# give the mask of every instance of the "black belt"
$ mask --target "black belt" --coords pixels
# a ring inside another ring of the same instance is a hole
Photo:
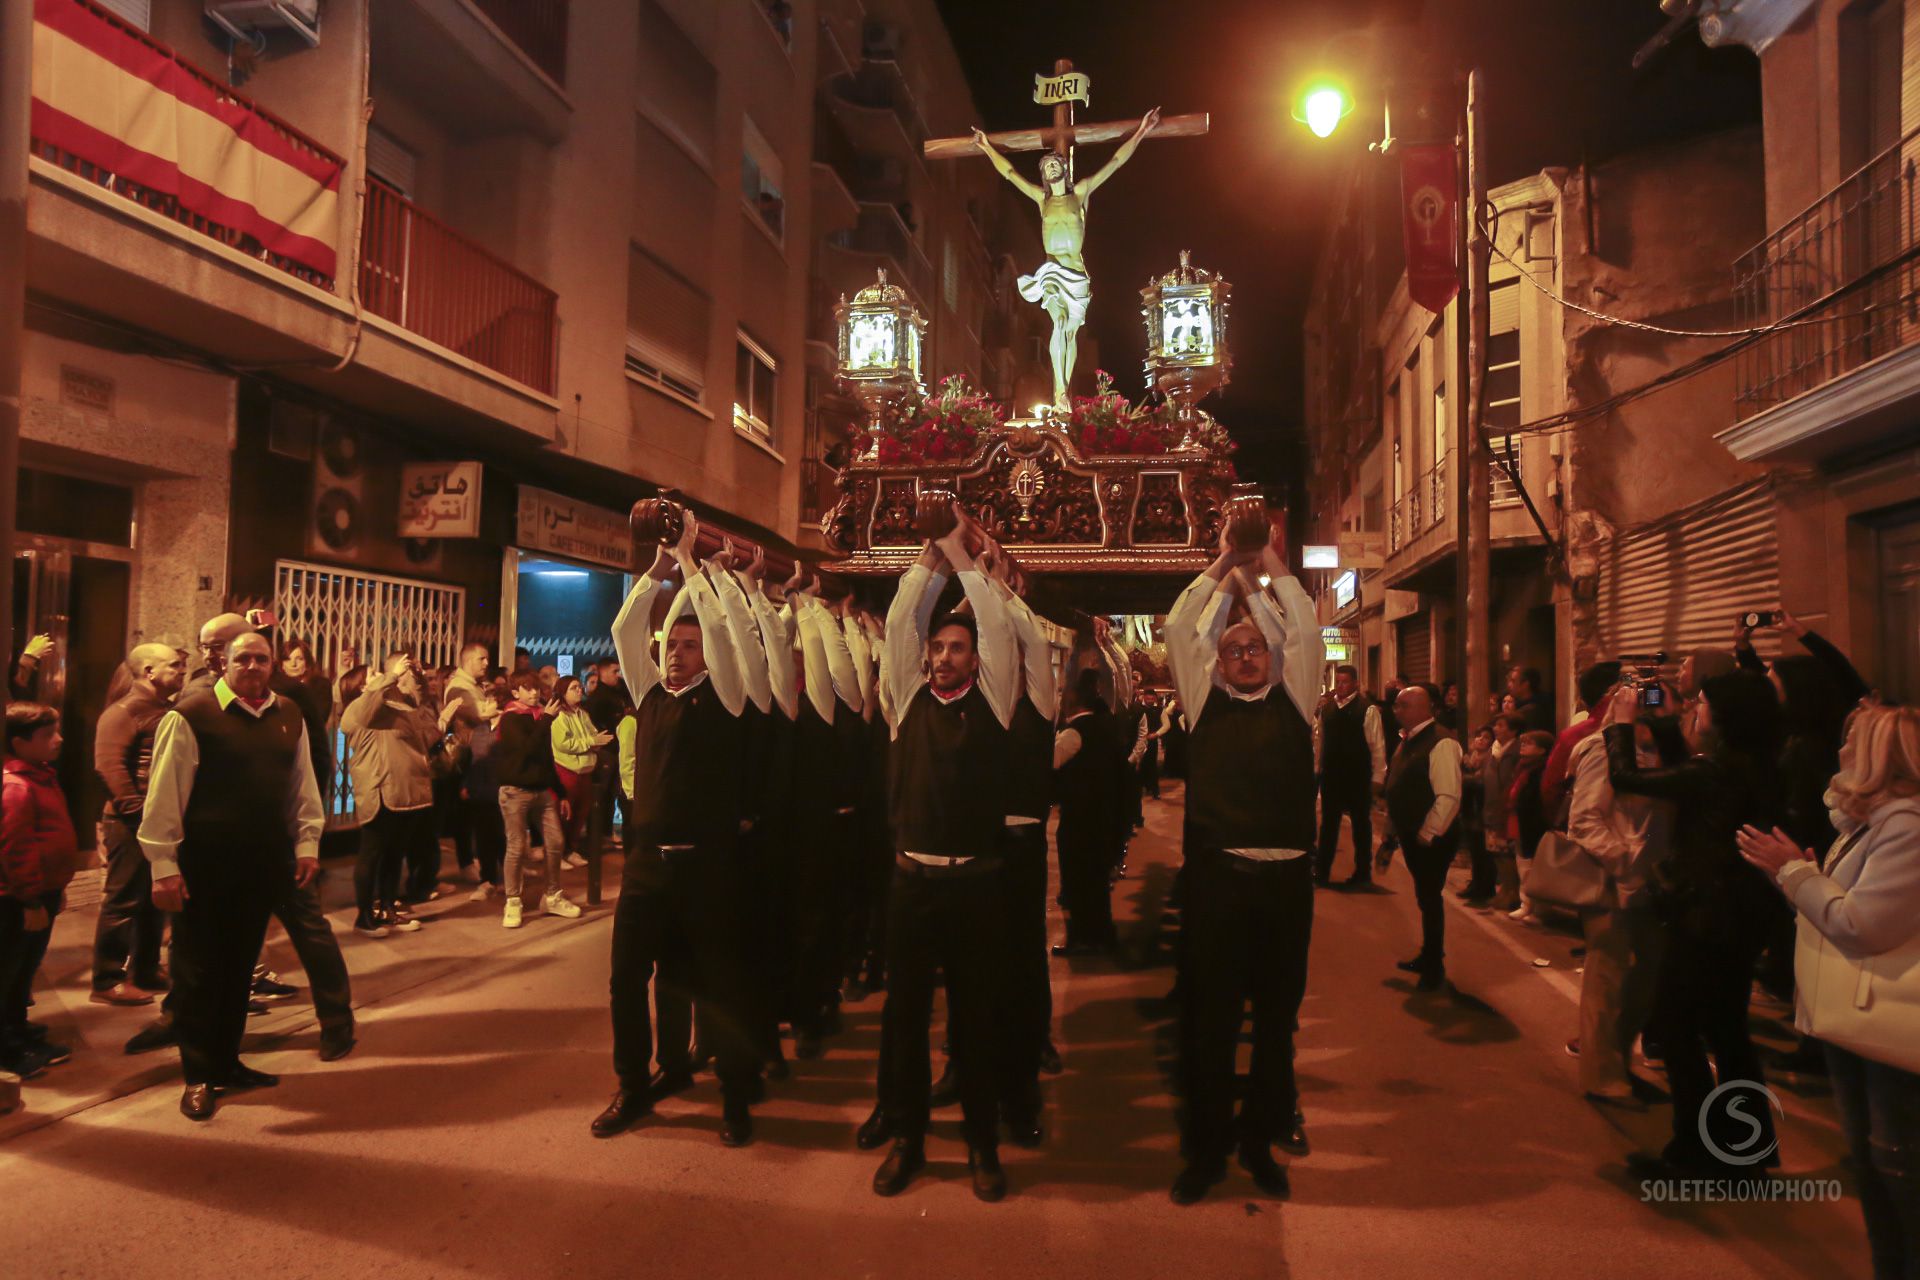
[[[897,853],[895,859],[896,869],[911,875],[933,879],[960,878],[998,873],[1002,860],[992,856],[976,856],[965,862],[951,865],[939,866],[925,864],[909,857],[904,853]]]
[[[1256,859],[1239,856],[1222,849],[1204,851],[1202,856],[1243,874],[1254,876],[1273,876],[1293,870],[1296,864],[1304,867],[1311,865],[1311,854],[1306,854],[1292,859]]]

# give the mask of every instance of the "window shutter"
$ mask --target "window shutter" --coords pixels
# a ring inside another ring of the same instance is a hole
[[[120,18],[144,32],[151,30],[151,0],[95,0],[99,7]]]
[[[370,126],[367,135],[367,169],[370,175],[396,190],[404,197],[411,198],[417,190],[417,155],[390,134],[375,126]]]
[[[1520,326],[1519,315],[1519,293],[1520,285],[1518,281],[1508,281],[1491,287],[1489,294],[1489,333],[1498,333],[1517,330]]]
[[[691,387],[695,398],[705,389],[710,302],[707,296],[636,245],[630,248],[628,325],[627,342],[630,351],[659,372]]]

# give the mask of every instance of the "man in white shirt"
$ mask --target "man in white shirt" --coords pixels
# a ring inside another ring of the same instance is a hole
[[[1007,1183],[998,1156],[998,1078],[995,1049],[1006,932],[999,856],[1005,837],[1005,771],[1018,685],[1018,645],[1004,602],[975,564],[967,541],[978,534],[956,504],[960,523],[936,544],[929,542],[901,581],[886,623],[887,675],[891,683],[890,809],[897,852],[887,926],[887,994],[882,1017],[882,1108],[896,1135],[892,1150],[872,1180],[876,1195],[895,1196],[922,1170],[931,1091],[929,1024],[936,972],[945,974],[949,1036],[962,1106],[974,1194],[989,1203],[1003,1198]],[[958,578],[973,611],[970,617],[951,614],[930,625],[949,568]]]
[[[1439,696],[1431,684],[1406,687],[1394,701],[1394,715],[1402,730],[1402,746],[1396,751],[1386,784],[1386,808],[1413,880],[1422,923],[1422,947],[1416,956],[1397,965],[1401,970],[1419,975],[1418,990],[1431,992],[1445,985],[1443,895],[1448,871],[1456,853],[1463,779],[1460,743],[1439,726],[1432,712]]]
[[[1170,1191],[1175,1203],[1193,1204],[1225,1175],[1227,1153],[1238,1143],[1239,1161],[1262,1190],[1276,1196],[1288,1193],[1287,1171],[1273,1160],[1272,1143],[1304,1155],[1306,1142],[1293,1069],[1293,1033],[1305,989],[1313,904],[1314,793],[1311,718],[1323,655],[1313,602],[1293,576],[1283,557],[1277,527],[1258,553],[1235,550],[1223,529],[1219,558],[1182,593],[1164,624],[1169,665],[1189,726],[1184,900],[1180,942],[1181,1056],[1188,1115],[1184,1167]],[[1236,1129],[1233,1108],[1236,1045],[1249,998],[1253,1008],[1254,1050],[1251,1077]],[[1251,576],[1256,563],[1271,585],[1262,589]]]
[[[1353,841],[1354,868],[1346,884],[1356,887],[1370,885],[1372,864],[1372,800],[1386,778],[1385,736],[1379,707],[1361,691],[1357,668],[1344,663],[1336,668],[1334,693],[1320,705],[1315,726],[1316,772],[1320,778],[1321,810],[1316,881],[1323,886],[1330,882],[1342,817],[1349,821]]]

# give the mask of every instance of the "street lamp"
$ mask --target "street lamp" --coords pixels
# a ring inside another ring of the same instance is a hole
[[[1309,83],[1297,97],[1293,111],[1294,118],[1307,126],[1316,137],[1325,139],[1335,131],[1343,119],[1354,110],[1354,102],[1343,84],[1331,79],[1321,78]]]

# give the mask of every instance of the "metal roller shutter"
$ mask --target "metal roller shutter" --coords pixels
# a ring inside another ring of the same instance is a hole
[[[1771,608],[1779,598],[1778,557],[1771,485],[1763,480],[1728,492],[1646,526],[1620,532],[1601,559],[1597,605],[1598,637],[1603,654],[1666,652],[1676,661],[1691,648],[1730,646],[1734,619],[1743,610]],[[1777,633],[1762,633],[1754,637],[1763,654],[1778,643]]]
[[[1423,614],[1396,622],[1397,660],[1397,673],[1404,683],[1427,682],[1432,676],[1432,654],[1430,618]]]

